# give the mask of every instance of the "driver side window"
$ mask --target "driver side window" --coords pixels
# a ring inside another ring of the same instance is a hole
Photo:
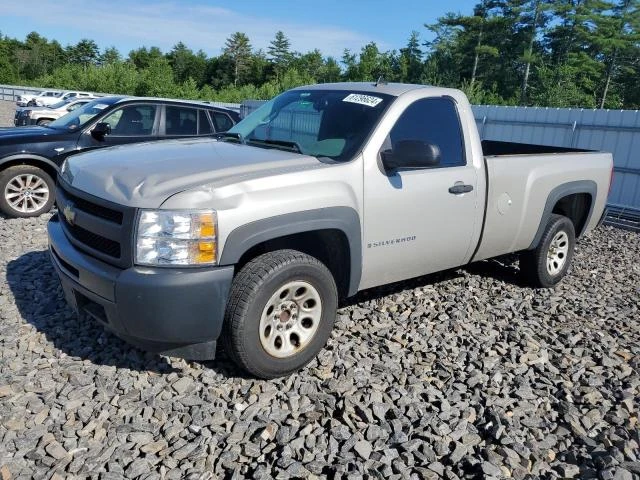
[[[440,153],[439,167],[448,167],[461,166],[466,164],[463,145],[463,136],[455,103],[452,99],[445,97],[436,97],[417,100],[406,108],[394,125],[381,150],[389,149],[394,150],[400,141],[416,141],[437,146]]]
[[[156,106],[152,105],[130,105],[121,108],[113,112],[105,117],[102,122],[108,123],[111,127],[111,136],[148,136],[152,134],[156,113]]]

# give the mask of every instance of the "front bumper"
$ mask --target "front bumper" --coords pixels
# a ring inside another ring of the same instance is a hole
[[[216,343],[221,331],[227,299],[233,276],[233,267],[193,268],[157,268],[135,267],[119,269],[78,251],[68,240],[56,216],[48,222],[49,249],[52,262],[59,277],[68,303],[78,312],[90,316],[116,335],[134,346],[157,353],[196,360],[206,360],[215,358]]]

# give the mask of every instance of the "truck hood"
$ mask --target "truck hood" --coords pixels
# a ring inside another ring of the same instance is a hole
[[[191,189],[210,185],[216,187],[254,178],[281,174],[324,166],[317,158],[279,150],[262,148],[218,141],[209,138],[160,141],[114,147],[78,154],[68,159],[62,173],[63,178],[74,187],[97,197],[123,205],[144,208],[158,208],[170,196]]]

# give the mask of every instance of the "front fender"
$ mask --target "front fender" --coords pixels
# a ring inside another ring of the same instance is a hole
[[[357,294],[362,272],[362,250],[360,218],[357,212],[351,207],[328,207],[319,209],[284,214],[255,221],[234,229],[227,237],[220,259],[220,265],[232,265],[238,262],[244,253],[260,243],[289,235],[320,230],[333,229],[343,232],[348,240],[350,253],[350,266],[349,295]]]

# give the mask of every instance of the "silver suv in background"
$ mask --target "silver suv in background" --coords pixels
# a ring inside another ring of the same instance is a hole
[[[96,97],[83,97],[81,98],[75,98],[60,101],[50,107],[27,107],[16,110],[14,120],[14,126],[41,125],[46,125],[68,113],[92,101]]]

